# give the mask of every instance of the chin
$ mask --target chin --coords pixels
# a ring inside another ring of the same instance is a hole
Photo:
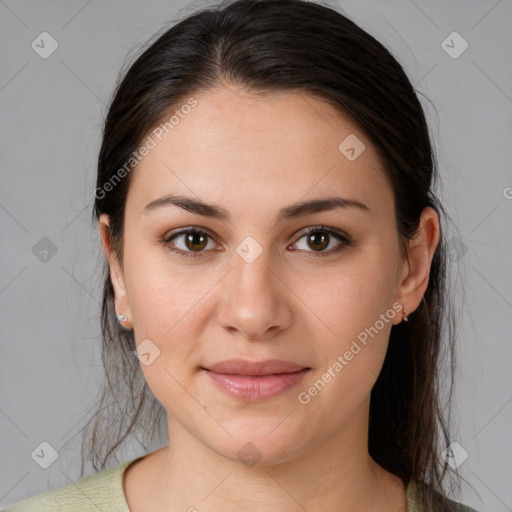
[[[223,422],[223,426],[231,435],[221,433],[213,439],[207,435],[203,437],[203,443],[220,455],[236,462],[240,462],[249,467],[256,465],[274,465],[289,462],[307,450],[308,429],[294,418],[293,421],[287,421],[296,415],[292,413],[288,419],[284,419],[286,415],[275,416],[257,420],[253,417],[248,419],[238,419],[233,422]]]

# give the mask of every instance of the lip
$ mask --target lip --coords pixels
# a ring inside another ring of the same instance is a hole
[[[217,387],[231,396],[247,402],[253,402],[270,398],[286,391],[296,385],[311,369],[292,362],[280,360],[250,361],[239,359],[231,359],[216,363],[206,368],[202,368]]]

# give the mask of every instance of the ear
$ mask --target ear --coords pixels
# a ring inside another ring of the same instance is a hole
[[[413,239],[409,240],[408,251],[408,256],[403,264],[398,291],[398,301],[409,314],[417,309],[428,286],[431,263],[440,238],[440,232],[439,219],[438,215],[434,209],[430,207],[425,207],[422,212],[419,225],[418,230]]]
[[[126,328],[133,327],[131,311],[129,304],[127,290],[122,267],[114,250],[112,244],[110,229],[110,220],[107,214],[100,214],[99,227],[102,245],[110,268],[110,275],[115,297],[115,308],[117,316],[123,314],[127,317],[127,320],[122,321],[121,325]]]

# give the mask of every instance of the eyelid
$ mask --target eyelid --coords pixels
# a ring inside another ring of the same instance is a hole
[[[323,225],[318,225],[316,226],[312,226],[305,228],[301,230],[297,233],[297,241],[305,235],[310,233],[319,231],[323,231],[336,236],[343,240],[350,241],[351,237],[344,231],[340,229]]]

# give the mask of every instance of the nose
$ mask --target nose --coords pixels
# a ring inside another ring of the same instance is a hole
[[[234,333],[239,333],[249,341],[264,341],[290,326],[292,319],[291,306],[288,301],[292,295],[288,290],[284,277],[279,271],[280,266],[275,262],[271,262],[270,250],[264,250],[253,262],[245,259],[237,253],[233,255],[233,266],[222,286],[220,302],[217,308],[217,321],[226,329]]]

